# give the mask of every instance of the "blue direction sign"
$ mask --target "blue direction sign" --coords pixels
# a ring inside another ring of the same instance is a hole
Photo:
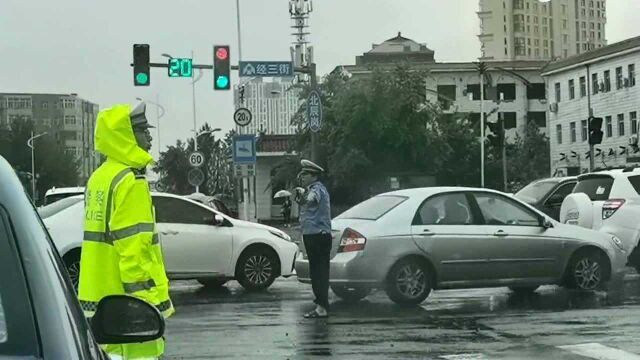
[[[318,132],[322,127],[322,118],[323,114],[322,107],[322,103],[320,93],[316,90],[312,90],[309,95],[307,101],[307,109],[308,125],[311,131]]]
[[[289,77],[294,75],[294,67],[292,62],[288,61],[239,61],[239,69],[240,77]]]
[[[233,137],[233,160],[235,164],[256,164],[256,141],[254,135],[237,135]]]

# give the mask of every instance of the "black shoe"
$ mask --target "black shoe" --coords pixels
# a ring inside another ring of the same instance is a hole
[[[315,310],[312,311],[305,314],[304,313],[304,318],[308,319],[321,318],[327,318],[328,316],[328,314],[321,315]]]

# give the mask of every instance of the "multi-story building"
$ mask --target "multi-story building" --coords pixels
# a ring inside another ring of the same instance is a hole
[[[47,132],[47,136],[52,136],[80,161],[80,176],[82,182],[86,181],[90,175],[99,165],[100,157],[94,150],[94,131],[98,110],[98,105],[82,99],[75,94],[39,94],[17,93],[0,93],[0,128],[10,129],[14,121],[33,121],[36,132]]]
[[[498,60],[536,60],[565,58],[607,45],[605,32],[606,18],[606,0],[553,0],[549,1],[529,0],[480,0],[478,15],[480,23],[481,60],[489,61]]]
[[[293,87],[293,83],[291,79],[281,79],[275,78],[271,81],[265,81],[261,78],[256,78],[235,89],[235,98],[236,108],[244,107],[250,110],[252,114],[252,122],[248,125],[244,127],[236,126],[237,133],[244,134],[261,133],[271,135],[292,135],[296,133],[297,128],[291,124],[291,120],[299,108],[300,103],[299,96],[299,91]]]
[[[595,167],[617,166],[640,162],[640,148],[638,148],[638,117],[640,113],[640,87],[637,83],[636,70],[640,65],[640,37],[635,37],[573,57],[552,63],[546,67],[543,74],[546,78],[550,100],[550,119],[549,126],[552,173],[572,175],[589,171],[588,119],[590,115],[603,118],[602,130],[604,134],[602,143],[595,146]]]
[[[480,119],[481,108],[480,93],[480,78],[476,63],[468,62],[461,63],[445,62],[435,62],[434,51],[427,48],[425,44],[421,44],[399,35],[379,45],[374,45],[372,50],[356,58],[356,65],[348,65],[338,66],[333,72],[341,72],[355,77],[370,74],[374,68],[383,69],[392,69],[402,63],[409,65],[412,69],[423,71],[426,75],[427,99],[432,102],[440,102],[445,113],[467,113],[474,122]],[[488,67],[486,72],[484,112],[488,115],[486,120],[495,123],[500,115],[504,119],[507,139],[514,139],[517,132],[523,133],[526,124],[530,121],[535,121],[544,133],[546,129],[546,112],[548,108],[544,81],[540,74],[546,61],[505,61],[487,63]]]

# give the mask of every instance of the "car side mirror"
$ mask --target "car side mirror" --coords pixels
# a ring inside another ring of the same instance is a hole
[[[561,205],[564,199],[564,197],[560,194],[554,194],[548,198],[546,202],[546,203],[548,206],[552,206]]]
[[[222,226],[224,223],[224,217],[218,214],[215,214],[213,218],[209,221],[211,225],[216,226]]]
[[[549,229],[554,227],[553,223],[547,218],[545,216],[542,220],[541,218],[541,226],[546,229]]]
[[[150,304],[140,299],[125,295],[111,295],[103,298],[98,304],[95,314],[91,320],[91,327],[96,340],[100,344],[119,344],[138,343],[150,341],[158,339],[164,335],[165,327],[164,319],[158,309]]]

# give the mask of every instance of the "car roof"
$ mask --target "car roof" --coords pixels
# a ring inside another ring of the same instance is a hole
[[[63,187],[59,188],[53,187],[46,192],[45,196],[56,194],[60,194],[79,193],[84,193],[85,189],[85,187]]]
[[[448,192],[463,191],[482,191],[508,195],[504,193],[496,190],[484,188],[464,187],[425,187],[421,188],[413,188],[400,190],[384,193],[377,196],[404,196],[408,197],[421,196],[428,196],[440,193]]]

